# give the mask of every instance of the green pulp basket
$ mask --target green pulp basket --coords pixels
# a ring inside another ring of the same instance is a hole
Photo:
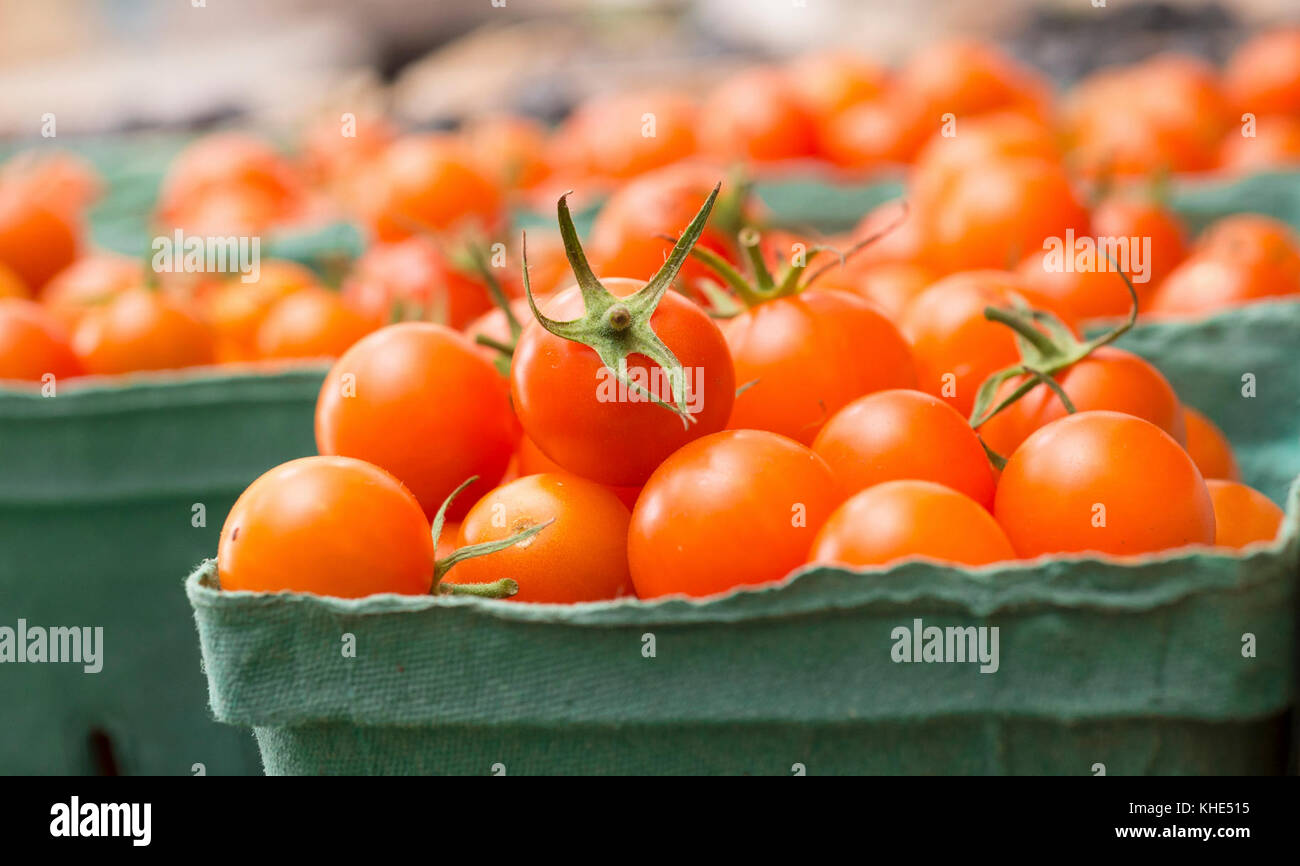
[[[1083,557],[964,570],[917,562],[866,574],[825,567],[805,569],[781,584],[704,601],[662,600],[555,606],[440,597],[377,596],[361,600],[219,591],[211,562],[191,574],[186,585],[198,628],[213,710],[219,720],[254,730],[268,774],[802,773],[1251,774],[1285,772],[1293,736],[1288,727],[1296,689],[1296,586],[1300,565],[1300,487],[1291,487],[1285,529],[1276,543],[1241,557],[1203,551],[1116,562]],[[1124,343],[1154,359],[1191,403],[1226,428],[1236,443],[1247,480],[1279,500],[1300,469],[1300,366],[1295,362],[1300,304],[1277,303],[1226,312],[1202,322],[1140,326]],[[983,674],[976,663],[896,662],[897,629],[998,628],[999,670]],[[1255,391],[1241,389],[1245,373],[1253,375]]]
[[[269,374],[201,372],[163,377],[137,377],[110,384],[63,385],[49,398],[34,390],[0,390],[0,628],[102,627],[102,670],[88,674],[80,663],[0,663],[0,706],[4,707],[4,736],[0,738],[0,774],[255,774],[260,768],[253,742],[245,733],[212,722],[191,620],[176,578],[214,551],[221,524],[238,494],[263,471],[285,460],[315,453],[312,418],[324,370],[311,368]]]

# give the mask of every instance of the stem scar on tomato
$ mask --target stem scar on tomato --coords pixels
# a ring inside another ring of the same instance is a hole
[[[650,323],[653,314],[702,234],[721,187],[718,183],[672,249],[662,266],[647,283],[633,294],[620,298],[609,291],[594,274],[583,250],[567,205],[567,193],[560,197],[556,208],[565,253],[583,298],[585,313],[580,319],[562,322],[550,319],[541,312],[532,293],[528,274],[526,232],[522,241],[522,278],[524,290],[534,317],[545,330],[558,337],[590,347],[621,384],[679,415],[685,428],[697,420],[690,415],[685,372],[679,360],[654,331]],[[627,359],[632,354],[645,356],[662,368],[672,389],[674,402],[668,403],[628,378]]]
[[[1010,308],[987,306],[984,311],[985,318],[1013,329],[1021,355],[1021,361],[992,374],[981,385],[977,392],[969,423],[976,430],[1040,385],[1050,388],[1061,401],[1068,414],[1075,414],[1075,406],[1054,376],[1091,355],[1095,350],[1115,342],[1135,325],[1138,312],[1138,296],[1129,276],[1121,270],[1113,257],[1109,257],[1112,267],[1121,277],[1130,295],[1131,304],[1128,317],[1115,327],[1090,340],[1079,341],[1064,323],[1052,313],[1020,305]],[[1020,376],[1028,378],[1000,402],[994,405],[995,396],[1003,382]],[[991,462],[1000,471],[1007,460],[980,440]]]
[[[510,578],[504,578],[490,583],[470,584],[443,583],[442,579],[453,566],[463,561],[497,552],[518,544],[525,544],[553,523],[554,518],[539,524],[531,526],[504,539],[467,546],[456,550],[445,557],[435,560],[433,582],[431,594],[438,595],[449,594],[496,598],[508,598],[517,594],[519,590],[518,582]],[[444,526],[447,509],[455,498],[466,488],[478,480],[478,476],[471,476],[446,498],[439,509],[432,524],[433,545],[436,550]]]

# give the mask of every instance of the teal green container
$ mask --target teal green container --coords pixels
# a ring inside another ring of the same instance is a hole
[[[248,734],[212,721],[191,619],[176,578],[214,551],[222,521],[239,493],[263,471],[283,461],[314,453],[313,412],[324,369],[303,369],[266,375],[205,372],[81,387],[63,384],[53,398],[26,389],[0,392],[0,627],[102,627],[102,670],[88,674],[80,663],[0,663],[0,707],[4,707],[4,732],[0,739],[0,774],[246,774],[260,771],[256,749]]]
[[[381,596],[348,601],[301,594],[221,593],[210,562],[192,573],[185,586],[195,615],[216,718],[255,731],[266,772],[273,774],[783,774],[906,773],[945,774],[1279,774],[1292,767],[1290,717],[1296,690],[1297,577],[1300,572],[1300,487],[1290,488],[1285,528],[1277,543],[1242,557],[1202,551],[1119,563],[1080,558],[966,570],[915,562],[872,574],[820,567],[800,571],[782,584],[705,601],[657,600],[554,606],[455,598]],[[1200,323],[1140,326],[1125,343],[1152,358],[1195,404],[1234,435],[1247,481],[1282,499],[1280,479],[1300,476],[1300,367],[1294,360],[1300,304],[1277,304],[1227,312]],[[895,648],[907,645],[920,627],[998,629],[998,670],[983,673],[979,664],[894,661]],[[1241,373],[1255,373],[1256,397],[1241,395]]]

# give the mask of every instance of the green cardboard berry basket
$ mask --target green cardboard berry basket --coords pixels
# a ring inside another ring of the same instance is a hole
[[[20,618],[30,627],[102,627],[102,669],[92,674],[76,663],[0,663],[0,706],[4,707],[4,732],[0,739],[0,774],[229,774],[258,772],[260,767],[251,737],[211,720],[189,613],[176,578],[212,552],[227,511],[247,484],[272,465],[315,452],[311,420],[324,369],[303,368],[270,373],[206,371],[76,385],[64,382],[50,398],[36,390],[0,389],[0,625],[16,631]]]
[[[1292,717],[1296,687],[1296,586],[1300,563],[1300,484],[1298,479],[1289,492],[1285,529],[1276,543],[1241,557],[1201,551],[1121,563],[1077,558],[967,570],[914,562],[871,574],[821,567],[800,570],[783,583],[702,602],[670,599],[554,606],[442,597],[375,596],[362,600],[220,591],[210,561],[187,579],[216,718],[254,731],[268,774],[663,774],[919,773],[934,774],[1276,774],[1294,767]],[[1194,404],[1234,434],[1247,481],[1282,499],[1281,479],[1300,475],[1300,366],[1295,363],[1300,304],[1272,304],[1227,312],[1199,323],[1138,326],[1126,345],[1151,357]],[[973,663],[894,662],[899,628],[914,628],[998,628],[998,670],[984,673]],[[1242,370],[1255,374],[1256,397],[1241,392]]]

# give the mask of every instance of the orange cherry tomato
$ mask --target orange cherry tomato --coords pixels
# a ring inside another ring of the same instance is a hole
[[[1231,173],[1249,173],[1296,166],[1300,161],[1300,118],[1274,115],[1258,118],[1253,136],[1245,136],[1239,128],[1231,129],[1225,136],[1220,150],[1219,167]]]
[[[273,468],[253,482],[236,501],[223,526],[218,549],[218,578],[223,591],[300,592],[355,599],[377,593],[420,595],[431,592],[434,566],[434,550],[429,524],[417,501],[397,479],[376,466],[348,457],[316,456],[297,459]]]
[[[1225,434],[1203,414],[1194,409],[1184,406],[1183,411],[1187,437],[1187,451],[1205,478],[1240,481],[1240,470],[1231,446]]]
[[[900,329],[911,343],[920,389],[944,399],[962,414],[969,417],[978,388],[989,375],[1020,360],[1019,352],[1012,330],[984,318],[985,306],[1009,307],[1017,300],[1037,308],[1051,307],[1027,289],[1015,274],[999,271],[973,271],[954,274],[939,281],[918,295],[902,315]]]
[[[27,299],[31,297],[31,291],[17,274],[10,268],[0,262],[0,299],[7,298],[18,298]]]
[[[396,137],[396,131],[389,122],[377,115],[349,111],[319,118],[306,129],[301,142],[303,173],[317,184],[328,185],[340,182],[363,166],[381,157],[385,149]]]
[[[555,521],[536,535],[494,554],[457,563],[442,579],[447,583],[489,583],[508,576],[520,585],[514,601],[549,603],[571,603],[613,599],[634,594],[627,561],[628,510],[608,488],[569,474],[533,474],[494,489],[475,504],[459,527],[457,547],[501,540],[550,520]]]
[[[212,326],[220,341],[232,343],[246,350],[247,355],[252,356],[259,327],[272,307],[281,300],[298,291],[314,287],[319,283],[311,270],[295,262],[284,260],[265,260],[260,265],[258,279],[249,283],[238,277],[221,282],[204,301],[205,318]]]
[[[648,280],[659,270],[673,244],[663,236],[675,237],[688,223],[724,172],[713,167],[694,163],[683,163],[648,173],[627,184],[611,195],[594,220],[586,250],[595,273],[602,275]],[[706,227],[697,246],[709,249],[730,260],[735,261],[731,240],[719,229],[711,225]],[[684,285],[693,285],[697,279],[709,277],[709,271],[702,263],[691,259],[684,264],[679,279]]]
[[[963,416],[942,400],[920,391],[898,389],[877,392],[857,399],[836,413],[823,427],[811,448],[828,463],[845,496],[883,482],[904,479],[935,481],[967,496],[991,510],[995,486],[992,468],[979,440]]]
[[[892,88],[882,96],[853,105],[823,121],[819,126],[819,151],[833,164],[852,170],[869,170],[911,162],[930,135],[938,128],[941,121],[921,114],[917,106],[906,103]]]
[[[812,288],[795,295],[764,302],[726,322],[724,331],[734,364],[737,384],[754,383],[737,395],[727,427],[770,430],[809,445],[830,416],[859,396],[886,389],[916,387],[917,376],[912,354],[900,332],[885,316],[859,297],[838,291]]]
[[[1283,510],[1261,493],[1239,482],[1219,479],[1208,479],[1206,483],[1213,504],[1216,524],[1215,545],[1222,548],[1241,549],[1253,544],[1271,542],[1278,536],[1284,517]]]
[[[36,303],[21,298],[0,298],[0,380],[10,380],[40,382],[47,373],[59,380],[83,374],[82,365],[73,352],[66,334],[58,322]]]
[[[276,222],[291,220],[298,215],[303,206],[305,191],[302,179],[292,164],[267,143],[246,134],[234,132],[209,135],[197,140],[178,155],[169,168],[159,193],[158,216],[168,226],[183,226],[191,230],[261,230]]]
[[[717,159],[750,161],[760,163],[811,157],[817,149],[817,132],[814,119],[797,93],[778,69],[759,67],[739,72],[718,85],[706,98],[700,115],[699,138],[702,151]]]
[[[887,262],[860,269],[837,268],[830,271],[815,284],[821,289],[836,289],[853,293],[875,305],[893,322],[899,322],[904,311],[916,297],[938,279],[937,275],[923,265],[905,262]]]
[[[1013,267],[1032,251],[1043,249],[1044,238],[1065,238],[1067,230],[1080,237],[1088,233],[1088,215],[1075,192],[1067,172],[1055,161],[1033,158],[994,160],[981,165],[978,170],[952,174],[945,183],[918,189],[917,208],[926,242],[926,259],[944,273],[965,269]]]
[[[1128,314],[1132,305],[1132,300],[1122,277],[1104,259],[1093,268],[1080,269],[1073,264],[1062,264],[1060,255],[1048,250],[1041,250],[1031,253],[1016,269],[1016,275],[1039,297],[1049,300],[1054,309],[1062,310],[1072,320],[1083,321],[1099,318],[1121,318]],[[1135,291],[1141,292],[1146,284],[1134,282]],[[1066,250],[1065,255],[1073,258],[1073,254]],[[1139,295],[1140,305],[1143,296]]]
[[[335,292],[313,286],[292,292],[271,306],[257,330],[256,346],[258,357],[265,359],[299,359],[336,358],[372,330],[375,323],[352,310]]]
[[[884,68],[861,54],[845,50],[816,50],[796,58],[784,67],[784,74],[794,96],[803,106],[806,112],[821,123],[847,108],[878,97],[886,91],[888,74]]]
[[[320,453],[350,456],[372,462],[395,475],[412,491],[431,520],[447,496],[472,475],[480,478],[448,510],[452,519],[462,518],[475,498],[495,486],[506,470],[519,435],[505,383],[490,362],[482,358],[463,335],[437,324],[410,321],[385,327],[361,339],[340,357],[325,379],[316,407],[316,441]]]
[[[1062,152],[1052,132],[1042,121],[1014,112],[999,112],[958,120],[957,135],[933,134],[917,156],[911,174],[912,187],[918,197],[929,195],[929,190],[939,190],[965,173],[976,171],[989,162],[1011,159],[1035,159],[1058,163],[1062,158]]]
[[[549,178],[553,168],[547,156],[548,138],[547,131],[541,124],[530,118],[514,115],[499,114],[481,116],[472,119],[461,128],[461,136],[485,174],[506,190],[529,189],[537,186]]]
[[[664,458],[689,441],[724,428],[731,411],[736,384],[732,361],[722,332],[700,307],[676,292],[668,291],[651,317],[650,326],[683,366],[688,376],[688,411],[694,420],[687,428],[678,414],[627,391],[627,399],[593,348],[549,334],[535,320],[524,329],[515,351],[511,371],[511,391],[516,412],[525,431],[548,457],[570,472],[610,486],[636,486],[645,481]],[[585,309],[580,290],[576,286],[557,293],[541,312],[557,321],[577,320]],[[648,359],[636,354],[628,358],[628,378],[655,384],[663,369]],[[615,296],[624,297],[643,287],[639,280],[608,278],[601,281]],[[669,386],[650,389],[662,400],[672,395]]]
[[[1049,89],[1034,71],[1019,64],[990,45],[969,39],[953,38],[933,42],[912,56],[899,72],[896,83],[901,98],[916,106],[917,111],[928,118],[933,130],[939,128],[945,114],[952,113],[958,120],[993,111],[1014,110],[1034,116],[1044,115]]]
[[[212,364],[216,358],[213,332],[184,303],[163,293],[144,289],[130,289],[84,314],[73,333],[72,346],[88,373],[94,375],[111,375],[138,371],[167,370]]]
[[[80,248],[80,231],[70,216],[56,204],[47,202],[41,192],[25,182],[0,183],[0,262],[17,275],[27,287],[38,293],[53,276],[74,261]]]
[[[342,294],[352,306],[368,318],[385,321],[396,313],[424,319],[431,319],[458,329],[492,308],[492,301],[483,283],[457,270],[434,241],[426,237],[412,237],[402,242],[375,244],[357,261],[353,273],[344,283]],[[510,279],[503,286],[509,294],[517,294]]]
[[[538,446],[526,434],[521,437],[516,454],[516,468],[520,477],[541,474],[571,474],[544,454]],[[641,486],[606,486],[629,510],[633,508],[641,489]]]
[[[889,481],[864,489],[839,506],[818,532],[807,561],[855,567],[887,564],[914,557],[942,562],[975,566],[1012,559],[1016,556],[1006,535],[985,507],[960,492],[931,481],[910,479]]]
[[[41,200],[75,221],[81,217],[102,191],[103,183],[96,169],[84,158],[67,152],[26,151],[11,158],[0,167],[0,184],[9,183],[27,184],[27,188],[39,195]]]
[[[1213,544],[1215,535],[1214,507],[1204,481],[1188,453],[1163,430],[1136,416],[1106,411],[1084,411],[1062,418],[1037,430],[1011,456],[1001,475],[995,498],[994,514],[1020,557],[1087,551],[1115,555],[1150,553],[1186,546]]]
[[[139,287],[144,281],[144,268],[139,260],[112,253],[91,253],[58,272],[46,285],[40,296],[40,302],[67,327],[73,328],[87,311],[103,305],[126,290]]]
[[[1224,72],[1224,87],[1237,113],[1251,113],[1256,115],[1279,114],[1300,117],[1300,27],[1290,27],[1262,33],[1244,44],[1231,58]]]
[[[837,487],[827,464],[809,449],[785,437],[764,431],[728,430],[693,441],[669,456],[648,480],[632,514],[628,550],[632,579],[640,598],[679,595],[701,597],[778,580],[803,563],[816,533],[838,502]]]
[[[1109,345],[1095,350],[1086,358],[1072,365],[1054,377],[1077,411],[1105,410],[1129,414],[1151,422],[1182,444],[1186,444],[1187,435],[1182,406],[1168,381],[1151,363],[1131,353]],[[1036,430],[1068,414],[1059,397],[1046,386],[1039,385],[980,427],[979,434],[990,448],[1004,456],[1009,455]],[[1025,377],[1016,377],[1001,384],[994,399],[995,406],[1026,381]]]
[[[1215,221],[1198,240],[1194,249],[1197,254],[1224,261],[1260,267],[1262,276],[1288,287],[1300,286],[1300,241],[1289,225],[1277,219],[1257,214],[1235,214]]]
[[[1188,240],[1180,220],[1173,212],[1150,197],[1133,194],[1116,194],[1105,197],[1094,209],[1092,215],[1092,231],[1097,238],[1140,238],[1143,244],[1150,238],[1149,274],[1145,283],[1139,280],[1140,275],[1134,275],[1134,288],[1138,294],[1140,307],[1145,308],[1152,298],[1154,291],[1170,272],[1185,259],[1188,253]],[[1123,312],[1128,310],[1127,292]]]
[[[485,313],[472,321],[464,330],[465,335],[473,342],[481,335],[506,345],[511,345],[512,337],[508,320],[503,310],[496,308]],[[528,298],[515,298],[508,303],[511,313],[521,326],[526,326],[534,319]],[[475,342],[476,350],[488,360],[494,362],[503,355],[495,348]],[[535,300],[539,307],[544,307],[548,297],[535,295]]]
[[[1173,271],[1159,287],[1149,308],[1150,313],[1163,316],[1194,316],[1208,314],[1227,308],[1267,299],[1293,296],[1300,292],[1300,282],[1275,278],[1277,269],[1260,262],[1235,262],[1195,253]]]
[[[476,161],[459,140],[451,136],[430,134],[399,139],[388,148],[378,165],[370,200],[365,205],[373,229],[380,241],[396,241],[424,232],[481,232],[490,235],[503,226],[506,218],[504,196],[500,187],[480,169]]]
[[[699,111],[694,101],[682,93],[661,89],[599,96],[579,106],[560,128],[553,146],[559,170],[570,176],[625,180],[693,156],[697,150],[696,129],[699,124]]]

